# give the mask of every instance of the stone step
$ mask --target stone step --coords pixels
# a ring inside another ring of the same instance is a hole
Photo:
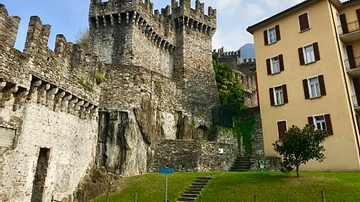
[[[186,194],[197,194],[198,195],[201,191],[187,190],[183,193]]]
[[[198,198],[190,198],[186,197],[182,197],[178,199],[178,202],[183,202],[194,201]]]
[[[246,172],[251,170],[249,169],[231,169],[228,171],[233,172]]]
[[[205,187],[207,185],[192,185],[194,184],[190,185],[189,189],[190,188],[193,188],[191,189],[196,188],[194,189],[198,188],[202,188],[201,189]]]
[[[194,181],[186,190],[178,200],[178,202],[182,202],[195,201],[201,192],[202,190],[212,178],[210,177],[200,177],[194,180]]]

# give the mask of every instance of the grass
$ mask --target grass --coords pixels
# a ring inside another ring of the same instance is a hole
[[[238,201],[253,201],[256,194],[258,202],[264,201],[268,202],[277,201],[308,201],[312,202],[321,201],[321,191],[325,191],[325,197],[327,202],[348,201],[360,201],[360,173],[344,173],[324,172],[320,173],[314,172],[301,172],[299,179],[293,175],[285,175],[279,172],[246,172],[242,173],[224,172],[202,172],[198,173],[176,173],[169,176],[169,183],[168,200],[175,201],[197,176],[212,176],[213,178],[202,192],[202,201],[207,202],[229,201],[233,202]],[[164,201],[165,179],[165,175],[157,174],[148,174],[144,175],[126,178],[119,184],[121,192],[110,196],[110,201],[123,202],[134,201],[134,195],[137,194],[138,202],[147,201]],[[94,201],[97,202],[105,202],[107,197],[103,196]]]

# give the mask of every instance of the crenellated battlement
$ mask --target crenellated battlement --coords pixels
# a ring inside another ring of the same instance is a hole
[[[208,11],[207,16],[204,12],[204,3],[200,3],[200,1],[196,0],[196,5],[195,9],[191,8],[191,0],[180,0],[180,2],[176,1],[177,0],[172,0],[172,13],[173,19],[179,19],[183,18],[189,22],[193,22],[197,25],[201,25],[206,27],[210,27],[212,29],[216,29],[216,9],[214,9],[210,6],[209,8],[208,6]]]
[[[3,53],[0,57],[1,61],[0,72],[0,101],[1,99],[0,107],[13,98],[14,102],[13,110],[15,111],[38,90],[41,90],[42,97],[37,98],[38,103],[42,103],[43,97],[48,100],[53,100],[59,93],[69,95],[82,101],[87,105],[97,108],[100,98],[100,88],[95,85],[95,73],[101,73],[103,64],[99,62],[95,54],[81,48],[76,44],[74,45],[66,40],[65,36],[61,35],[56,36],[55,48],[53,52],[47,45],[51,29],[51,25],[43,25],[41,19],[35,15],[30,18],[24,51],[20,52],[14,48],[14,44],[20,19],[17,17],[10,17],[4,5],[0,5],[0,36],[2,40],[0,42],[0,49]],[[86,80],[89,86],[93,87],[92,92],[86,89],[80,82],[81,79]],[[42,85],[36,86],[39,82]]]
[[[9,16],[7,11],[4,5],[2,4],[0,4],[0,41],[8,46],[13,47],[15,43],[19,25],[20,21],[20,17],[16,16]]]

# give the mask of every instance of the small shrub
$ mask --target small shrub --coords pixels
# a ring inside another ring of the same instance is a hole
[[[97,73],[96,76],[95,75],[97,85],[99,85],[105,81],[105,80],[104,76],[100,73]]]
[[[90,92],[94,91],[93,90],[93,85],[83,77],[81,77],[78,82],[80,82],[78,83],[84,87],[84,88]]]

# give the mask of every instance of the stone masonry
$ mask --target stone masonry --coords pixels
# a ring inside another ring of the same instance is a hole
[[[237,142],[231,132],[216,131],[211,124],[211,110],[220,104],[212,65],[211,48],[211,41],[216,28],[216,11],[210,7],[204,15],[204,4],[197,0],[195,9],[191,8],[191,0],[171,0],[171,5],[159,11],[153,11],[153,4],[148,0],[110,0],[106,2],[99,0],[91,0],[89,13],[90,29],[90,49],[83,49],[79,45],[68,42],[63,35],[56,35],[55,50],[50,50],[47,45],[51,27],[42,23],[39,17],[33,16],[30,20],[25,47],[22,52],[14,48],[20,17],[10,16],[4,5],[0,4],[0,201],[76,201],[76,191],[85,188],[82,183],[96,169],[117,175],[130,176],[154,171],[163,164],[156,164],[161,157],[163,145],[170,144],[173,151],[179,151],[180,157],[187,152],[180,149],[189,147],[198,154],[194,161],[172,161],[173,165],[190,165],[188,170],[226,170],[234,160],[237,152]],[[102,75],[106,80],[102,83],[95,79]],[[226,155],[219,155],[218,150],[223,147]]]
[[[256,80],[256,63],[255,59],[249,58],[242,58],[240,50],[235,52],[233,51],[228,52],[224,52],[224,48],[222,48],[217,50],[213,50],[214,59],[218,63],[225,63],[229,65],[234,71],[235,77],[238,78],[244,90],[245,106],[250,108],[258,106]]]

